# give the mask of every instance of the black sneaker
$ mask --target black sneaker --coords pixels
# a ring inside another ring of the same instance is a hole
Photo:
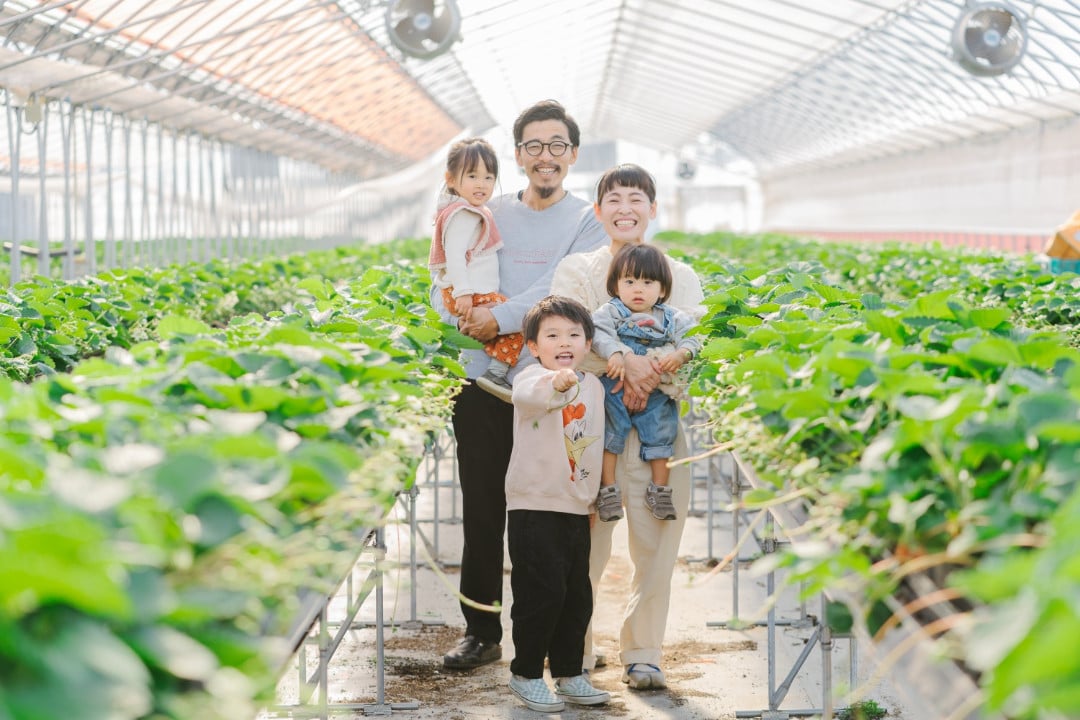
[[[596,502],[597,511],[599,520],[606,522],[611,522],[619,520],[623,517],[623,511],[621,493],[617,485],[611,485],[613,486],[601,487]]]
[[[508,403],[512,403],[512,387],[505,377],[497,376],[488,372],[486,372],[476,379],[477,386],[489,393]]]
[[[678,518],[672,502],[672,491],[670,487],[657,486],[651,482],[646,491],[645,501],[654,518],[661,520],[673,520]]]
[[[452,650],[444,656],[444,667],[448,669],[471,669],[497,661],[502,658],[501,647],[498,643],[483,641],[469,634]]]

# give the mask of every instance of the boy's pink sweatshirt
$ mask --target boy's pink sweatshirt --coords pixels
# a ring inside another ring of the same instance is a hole
[[[542,510],[584,515],[592,511],[600,485],[604,435],[604,388],[594,375],[585,372],[578,385],[563,393],[554,391],[553,378],[556,373],[537,364],[528,366],[518,374],[513,383],[514,424],[514,443],[506,478],[507,510],[523,509]]]

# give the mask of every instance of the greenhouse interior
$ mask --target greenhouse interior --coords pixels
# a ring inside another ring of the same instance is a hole
[[[0,328],[0,720],[173,720],[390,715],[419,718],[662,718],[1060,720],[1080,717],[1080,76],[1080,0],[591,0],[12,0],[1,3],[0,279],[5,289]],[[635,332],[664,324],[670,355],[648,357],[638,341],[602,354],[600,312],[621,304],[624,279],[657,283]],[[583,306],[572,364],[545,349],[548,295]],[[593,609],[573,603],[566,579],[512,569],[547,554],[574,559],[573,583],[589,568]],[[545,382],[542,419],[562,417],[555,461],[526,437],[532,382]],[[573,499],[537,507],[515,472],[540,473],[568,466]],[[645,447],[645,397],[663,399],[677,427],[660,458]],[[555,532],[526,549],[521,517],[591,522],[580,543]],[[600,402],[572,404],[602,382],[609,391],[603,444],[573,446]],[[631,246],[658,247],[661,270],[616,270]],[[613,401],[633,426],[625,451],[608,450]],[[508,375],[488,380],[500,340],[520,331]],[[620,518],[604,521],[609,457]],[[491,595],[470,597],[484,549]],[[580,676],[553,669],[574,663],[585,632]]]

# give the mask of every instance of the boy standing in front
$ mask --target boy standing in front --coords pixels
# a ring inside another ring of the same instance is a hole
[[[604,392],[597,377],[576,370],[590,351],[594,330],[591,314],[577,301],[549,295],[528,311],[521,327],[527,347],[539,362],[520,371],[513,385],[514,441],[505,484],[508,514],[508,545],[511,562],[512,632],[516,654],[511,663],[510,690],[531,709],[546,712],[563,711],[565,702],[581,705],[603,704],[611,698],[607,692],[594,688],[582,671],[585,633],[592,613],[592,590],[589,575],[590,537],[589,515],[599,489],[604,435]],[[543,678],[545,657],[556,685],[554,693]]]

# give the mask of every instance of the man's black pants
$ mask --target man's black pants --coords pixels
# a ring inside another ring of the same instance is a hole
[[[455,399],[452,422],[455,434],[459,479],[463,499],[462,508],[464,544],[461,557],[460,588],[462,595],[477,603],[489,605],[502,603],[504,549],[503,541],[506,524],[505,478],[513,443],[513,407],[469,382]],[[481,610],[462,603],[461,607],[466,624],[466,633],[486,642],[499,643],[503,637],[500,613]]]

